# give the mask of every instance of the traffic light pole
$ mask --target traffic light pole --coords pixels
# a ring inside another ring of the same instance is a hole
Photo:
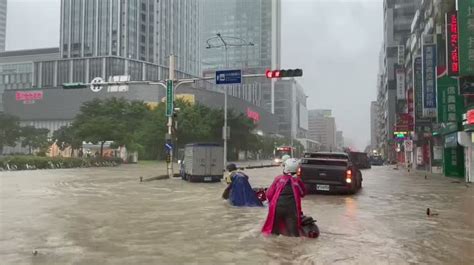
[[[175,77],[175,64],[174,55],[170,55],[169,60],[169,79],[172,85],[171,90],[175,89],[173,88]],[[169,154],[169,158],[167,161],[167,169],[169,178],[172,178],[174,174],[173,169],[173,144],[168,150]],[[171,143],[173,143],[172,139],[172,130],[173,120],[174,106],[173,106],[171,111],[171,115],[168,116],[168,135]],[[174,102],[174,91],[172,91],[171,95],[172,99],[171,100],[171,104],[175,103]],[[168,93],[167,96],[169,96]],[[166,101],[169,102],[169,100]],[[166,106],[169,107],[171,106]]]

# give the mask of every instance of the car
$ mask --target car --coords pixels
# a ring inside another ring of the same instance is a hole
[[[376,166],[382,166],[384,165],[384,161],[381,156],[372,156],[370,159],[370,161],[371,165]]]
[[[362,182],[363,180],[361,171],[353,163],[347,153],[333,152],[314,152],[310,153],[305,153],[301,161],[297,174],[303,182],[308,192],[344,192],[354,194],[358,192],[362,187]]]
[[[352,152],[348,152],[349,157],[353,164],[359,168],[360,169],[370,169],[371,167],[370,159],[369,158],[366,152],[358,152],[350,151]]]

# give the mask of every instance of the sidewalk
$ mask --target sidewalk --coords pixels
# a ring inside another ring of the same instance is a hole
[[[443,180],[448,180],[452,183],[465,183],[469,185],[471,185],[471,183],[470,182],[466,182],[464,177],[452,177],[446,176],[441,173],[437,173],[429,172],[425,170],[417,169],[410,169],[410,171],[408,171],[408,169],[405,165],[401,166],[399,164],[398,171],[409,174],[410,175],[415,175],[421,177],[438,179]],[[396,169],[396,165],[391,165],[389,166]]]

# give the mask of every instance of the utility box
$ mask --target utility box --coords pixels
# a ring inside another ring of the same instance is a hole
[[[184,152],[184,161],[181,161],[181,177],[185,180],[192,182],[219,182],[223,177],[224,168],[223,163],[224,153],[223,148],[220,144],[212,143],[195,143],[191,144],[186,144]]]

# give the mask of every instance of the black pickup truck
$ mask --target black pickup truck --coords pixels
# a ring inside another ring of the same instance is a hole
[[[352,162],[348,154],[336,152],[317,152],[313,153],[305,153],[300,162],[300,166],[298,170],[298,175],[301,179],[309,192],[343,192],[356,193],[362,186],[362,176],[361,172]]]

